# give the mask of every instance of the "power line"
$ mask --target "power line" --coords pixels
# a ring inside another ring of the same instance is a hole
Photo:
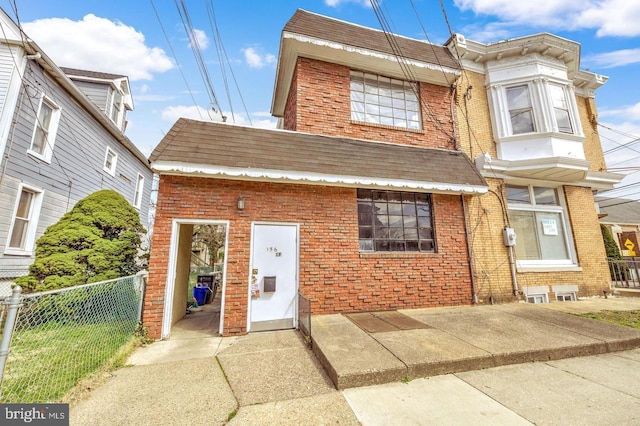
[[[174,0],[177,9],[183,25],[185,32],[189,38],[190,42],[190,46],[194,55],[199,70],[207,91],[213,110],[222,116],[222,114],[208,70],[203,56],[201,47],[190,17],[184,0]]]
[[[188,92],[191,98],[200,118],[203,119],[202,115],[189,84],[182,67],[178,59],[172,44],[163,25],[160,17],[158,13],[153,0],[150,0],[150,3],[153,9],[161,29],[167,42],[173,57],[176,62],[178,68],[185,84]]]
[[[428,104],[422,101],[418,88],[417,79],[407,61],[407,59],[403,54],[397,40],[397,36],[393,33],[390,25],[381,8],[378,0],[369,0],[372,7],[384,34],[397,60],[403,74],[410,85],[415,95],[420,101],[421,108],[430,119],[433,124],[435,124],[436,128],[454,140],[454,135],[445,128],[443,123],[439,119],[431,110]]]

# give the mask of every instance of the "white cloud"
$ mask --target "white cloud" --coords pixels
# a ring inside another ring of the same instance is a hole
[[[330,7],[338,7],[344,4],[345,3],[354,3],[367,7],[371,7],[371,4],[369,0],[325,0],[325,4]],[[382,2],[382,0],[379,1]]]
[[[252,68],[261,68],[276,61],[276,57],[272,54],[261,54],[257,52],[255,48],[250,47],[243,50],[246,62]]]
[[[175,122],[180,118],[187,118],[206,121],[222,121],[220,114],[209,109],[209,110],[199,106],[192,106],[177,105],[173,106],[170,106],[164,109],[161,114],[163,120],[171,122]]]
[[[640,48],[635,48],[633,49],[625,49],[603,53],[602,54],[592,55],[584,58],[583,62],[593,64],[601,69],[611,68],[633,64],[640,63]]]
[[[619,108],[613,109],[602,109],[598,112],[600,117],[617,117],[625,120],[632,121],[640,122],[640,102],[633,105],[626,105]],[[640,134],[640,131],[635,130],[634,134]],[[616,124],[615,128],[620,128],[620,126]],[[627,123],[626,127],[628,127],[632,124]],[[633,133],[630,130],[629,133]]]
[[[162,119],[169,122],[174,122],[181,118],[187,118],[196,120],[220,122],[222,121],[221,115],[217,112],[211,111],[199,106],[191,106],[177,105],[165,108],[161,113]],[[232,115],[230,111],[223,111],[222,114],[227,117],[226,122],[232,124],[262,128],[276,128],[277,124],[277,119],[271,117],[266,119],[263,112],[253,113],[251,123],[245,114],[237,114]]]
[[[201,50],[205,50],[209,45],[209,40],[206,34],[203,30],[193,29],[190,39],[189,47],[193,47],[194,43],[195,44],[200,47]]]
[[[521,1],[515,2],[511,0],[454,0],[455,6],[464,11],[471,11],[477,14],[497,17],[509,26],[521,26],[554,28],[571,30],[586,29],[596,29],[598,36],[626,36],[631,37],[640,35],[640,27],[637,23],[637,18],[640,14],[640,2],[627,0],[551,0]]]
[[[89,13],[81,21],[75,21],[65,18],[50,18],[37,20],[23,24],[25,31],[53,60],[57,65],[61,66],[126,75],[132,80],[151,80],[154,73],[164,72],[174,67],[172,60],[166,54],[162,48],[146,46],[144,34],[120,22],[98,17]]]

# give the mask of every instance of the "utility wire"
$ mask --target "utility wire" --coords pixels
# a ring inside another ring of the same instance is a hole
[[[208,70],[203,56],[201,47],[197,37],[184,0],[174,0],[177,9],[183,25],[185,32],[188,36],[190,41],[190,45],[203,81],[207,90],[211,105],[213,110],[222,116],[222,114]]]
[[[191,98],[200,118],[204,119],[196,101],[187,79],[170,40],[164,27],[153,0],[150,0],[150,3],[154,11],[156,17],[175,61],[185,84],[188,92]]]
[[[370,0],[370,3],[381,26],[383,32],[397,60],[403,74],[410,84],[418,100],[422,101],[416,81],[418,80],[412,71],[397,41],[397,37],[393,32],[381,8],[378,0]],[[424,102],[419,102],[422,108],[436,128],[448,136],[453,139],[454,135],[444,127],[443,123],[439,119],[431,110],[428,104]]]
[[[215,12],[213,8],[213,0],[210,3],[205,0],[208,14],[209,21],[216,48],[216,52],[218,57],[218,61],[220,65],[221,74],[223,81],[231,114],[232,120],[235,124],[235,116],[228,83],[226,74],[226,70],[222,56],[222,49],[221,47],[222,41],[219,33],[215,16]]]

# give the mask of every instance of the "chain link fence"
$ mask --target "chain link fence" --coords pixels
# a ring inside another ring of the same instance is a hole
[[[0,394],[2,403],[18,402],[23,403],[57,402],[81,380],[102,367],[130,340],[138,327],[141,315],[144,281],[142,274],[54,291],[22,295],[3,375],[0,370]]]

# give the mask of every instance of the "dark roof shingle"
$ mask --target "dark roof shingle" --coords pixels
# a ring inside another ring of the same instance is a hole
[[[257,169],[331,176],[351,176],[369,179],[381,179],[485,187],[486,183],[468,157],[462,152],[369,141],[288,131],[237,126],[228,124],[198,121],[180,118],[154,150],[149,158],[152,163],[165,162],[186,165],[206,165],[246,170]]]
[[[383,31],[354,24],[298,9],[285,26],[283,31],[294,33],[329,41],[393,55],[395,55],[387,37]],[[403,56],[407,58],[443,66],[457,70],[461,67],[446,47],[397,35],[392,35]]]

